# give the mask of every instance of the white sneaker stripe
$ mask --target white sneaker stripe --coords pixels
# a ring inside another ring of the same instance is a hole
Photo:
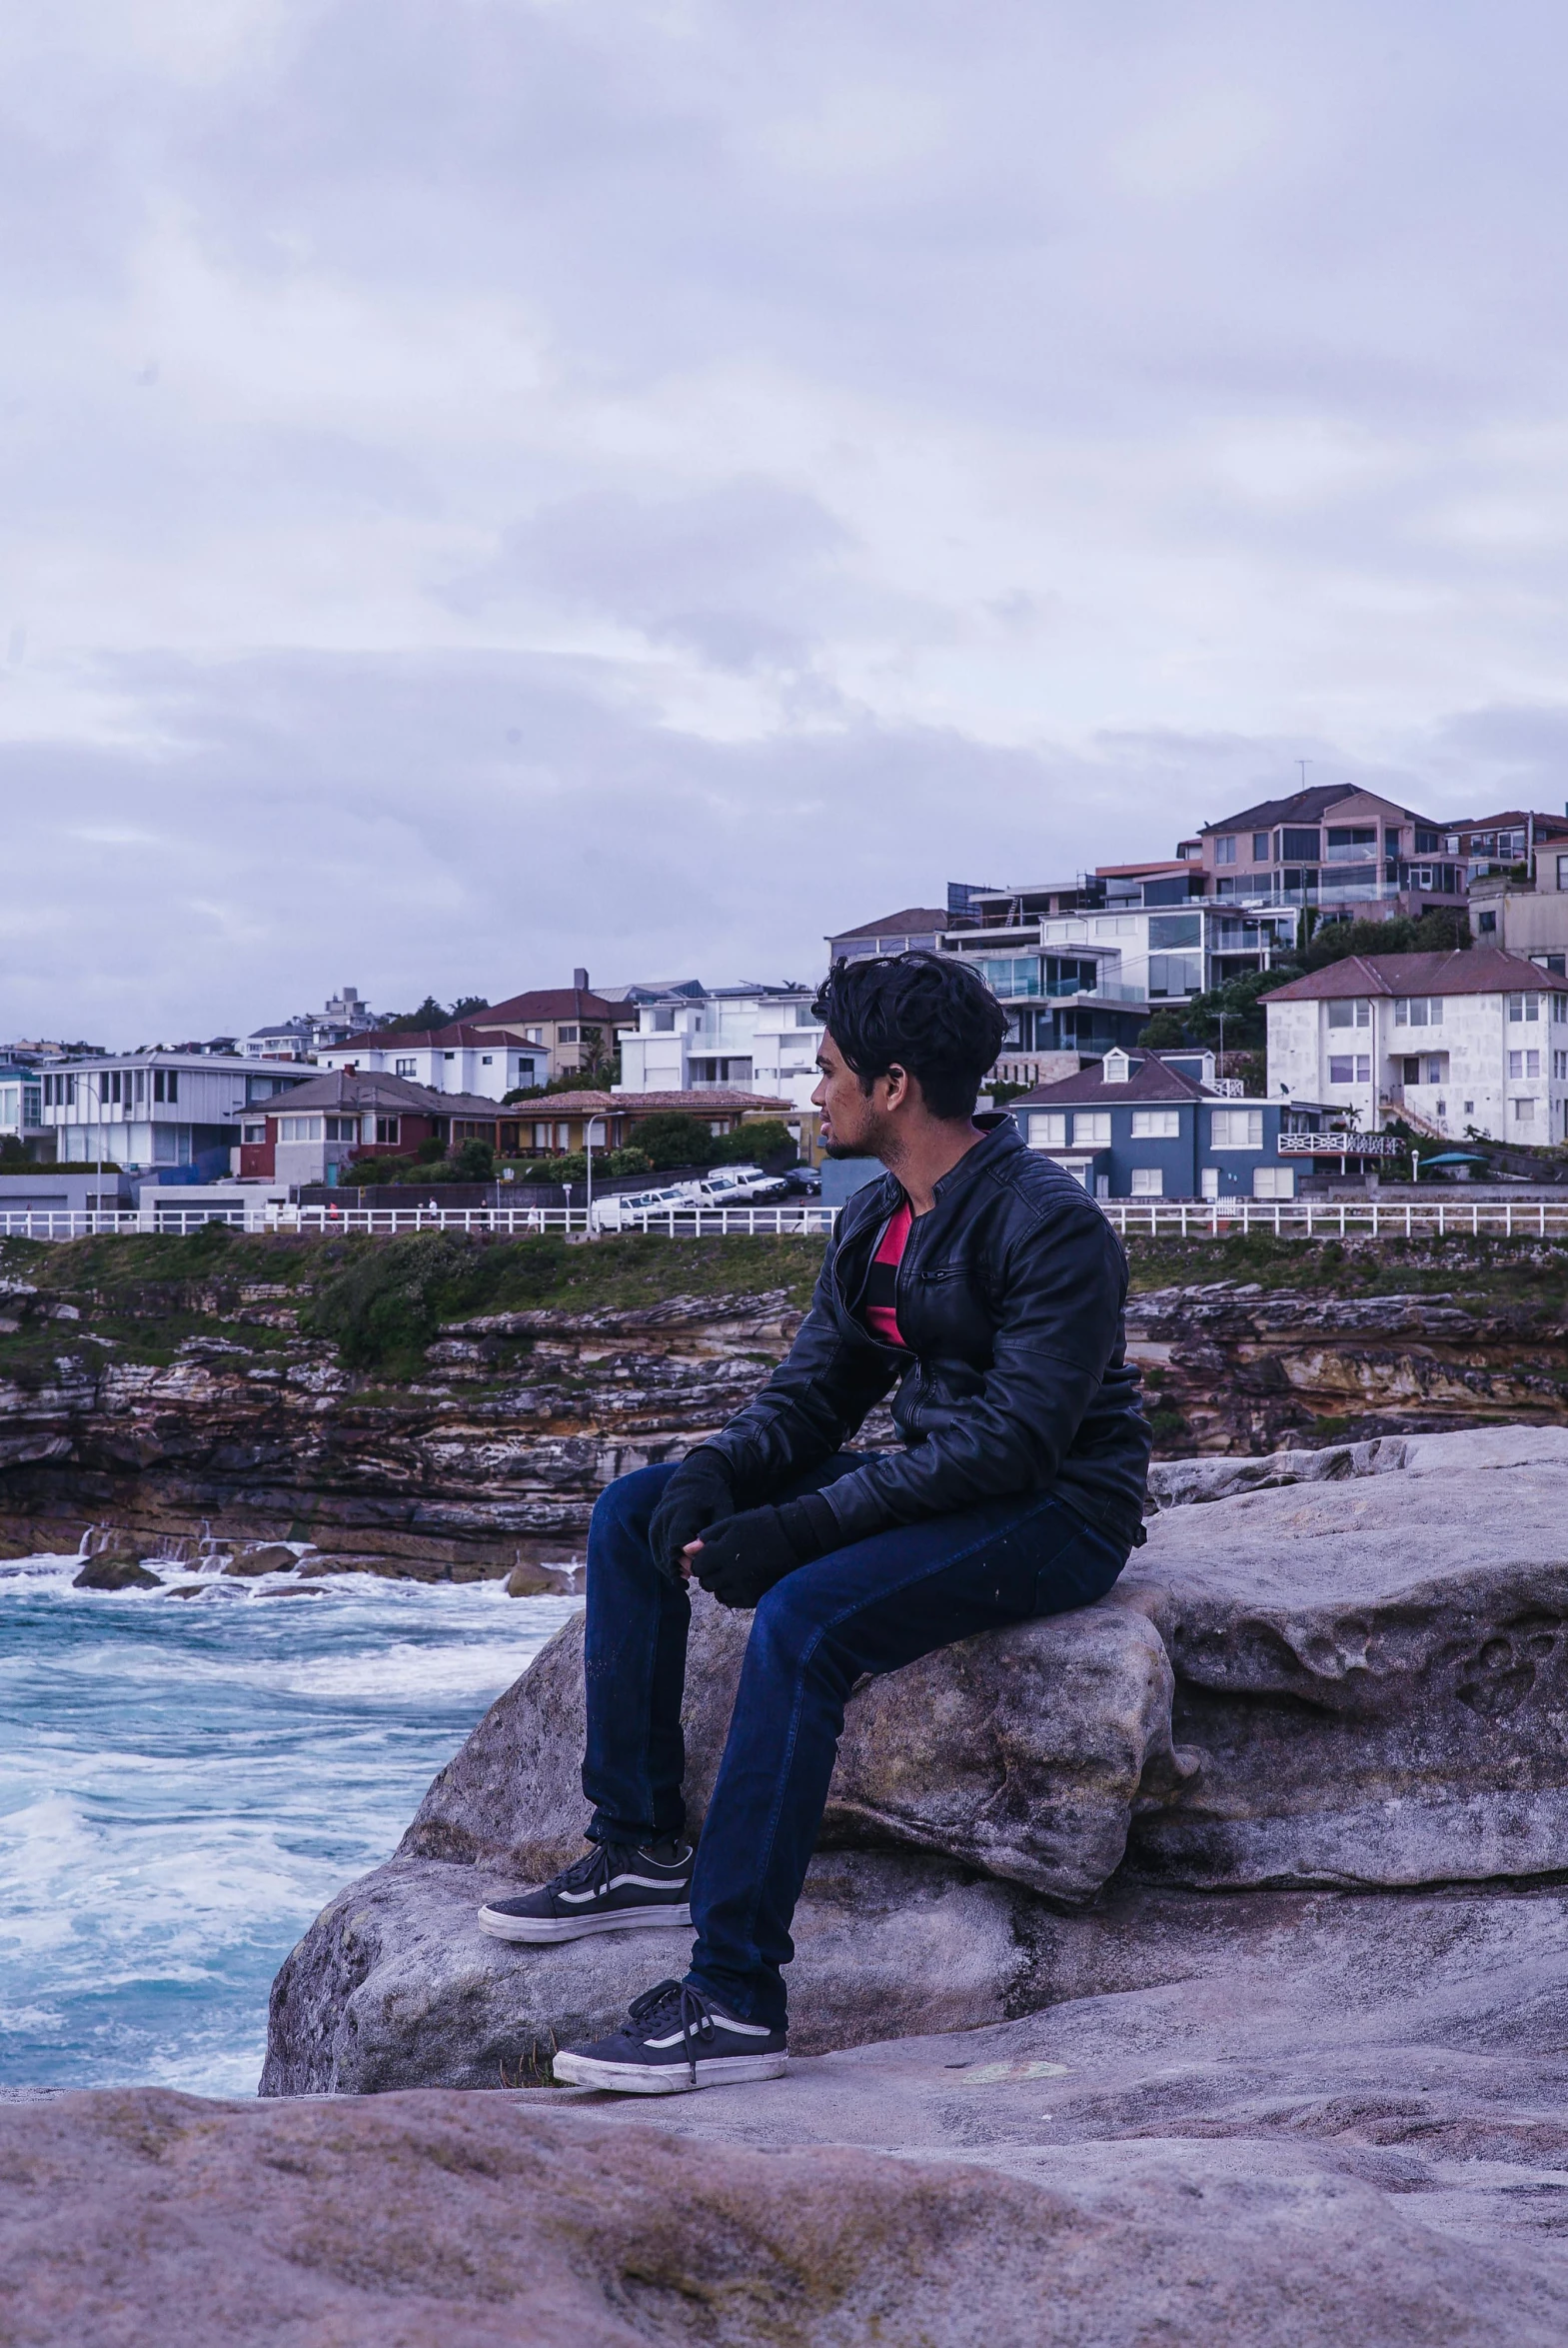
[[[767,2026],[750,2025],[740,2021],[715,2019],[720,2031],[763,2037],[773,2035]],[[645,2045],[654,2050],[665,2050],[685,2043],[685,2033],[678,2031],[673,2035],[665,2038],[645,2040]]]
[[[667,1889],[684,1893],[686,1888],[685,1876],[652,1878],[635,1875],[616,1876],[607,1886],[579,1893],[563,1892],[556,1895],[563,1904],[580,1904],[604,1897],[607,1893],[627,1885],[643,1888]]]

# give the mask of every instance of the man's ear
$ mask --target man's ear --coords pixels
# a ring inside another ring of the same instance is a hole
[[[887,1086],[887,1107],[889,1111],[895,1110],[911,1097],[911,1081],[907,1071],[897,1064],[892,1064],[885,1073],[884,1081]]]

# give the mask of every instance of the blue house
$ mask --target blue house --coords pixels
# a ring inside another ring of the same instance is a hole
[[[1327,1112],[1315,1105],[1220,1094],[1182,1066],[1151,1055],[1114,1049],[1078,1074],[1020,1095],[1008,1105],[1026,1145],[1049,1155],[1097,1197],[1125,1199],[1247,1197],[1278,1200],[1295,1196],[1301,1138],[1323,1129]],[[1296,1155],[1279,1146],[1290,1137],[1298,1137]]]

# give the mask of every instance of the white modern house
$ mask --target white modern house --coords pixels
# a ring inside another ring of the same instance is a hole
[[[215,1177],[227,1174],[245,1111],[307,1080],[313,1071],[262,1068],[240,1055],[153,1052],[77,1059],[40,1074],[42,1129],[53,1137],[58,1161],[81,1164],[103,1159],[129,1172],[192,1169]]]
[[[810,1116],[810,1094],[817,1081],[815,1058],[823,1031],[811,1009],[813,991],[805,987],[758,985],[706,990],[630,991],[638,1010],[638,1026],[621,1035],[622,1079],[616,1094],[695,1093],[717,1088],[785,1100],[802,1117]]]
[[[30,1155],[36,1155],[44,1136],[42,1120],[42,1080],[38,1071],[26,1066],[0,1065],[0,1140],[20,1142]]]
[[[549,1081],[551,1055],[548,1045],[524,1042],[502,1029],[485,1028],[475,1023],[458,1023],[441,1030],[371,1034],[317,1052],[321,1069],[356,1069],[365,1074],[393,1076],[438,1092],[502,1101],[509,1092],[545,1085]]]
[[[1407,1112],[1431,1132],[1462,1140],[1468,1131],[1501,1141],[1542,1145],[1568,1139],[1568,990],[1534,963],[1479,945],[1468,952],[1348,958],[1290,983],[1267,997],[1269,1094],[1353,1112],[1362,1130],[1372,1130]]]

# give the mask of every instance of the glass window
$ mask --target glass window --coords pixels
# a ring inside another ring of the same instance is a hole
[[[562,1043],[575,1043],[579,1041],[579,1030],[577,1026],[563,1026],[558,1029],[558,1041]]]
[[[1217,1110],[1211,1113],[1211,1146],[1215,1149],[1262,1149],[1262,1114],[1260,1110]]]
[[[1538,1022],[1540,998],[1535,994],[1525,995],[1509,995],[1508,1000],[1508,1020],[1513,1024]]]
[[[395,1075],[401,1078],[412,1080],[416,1077],[417,1069],[416,1059],[410,1058],[399,1058],[395,1060],[394,1071]]]
[[[1036,1149],[1064,1148],[1066,1143],[1066,1118],[1064,1113],[1040,1112],[1028,1112],[1027,1117],[1027,1146]]]
[[[1111,1120],[1109,1112],[1074,1114],[1072,1138],[1074,1148],[1104,1148],[1109,1146],[1111,1138]]]
[[[323,1140],[323,1118],[299,1115],[279,1118],[279,1136],[281,1141],[288,1143],[309,1143]]]
[[[1357,827],[1328,827],[1326,841],[1326,862],[1364,862],[1376,855],[1377,829],[1371,826]],[[1315,849],[1299,851],[1303,855],[1315,853]]]
[[[1136,1110],[1132,1111],[1131,1128],[1132,1139],[1180,1139],[1180,1111],[1172,1108]]]
[[[1443,835],[1437,831],[1417,825],[1414,829],[1413,842],[1414,851],[1417,855],[1442,853]]]
[[[401,1135],[401,1118],[378,1117],[375,1122],[376,1142],[383,1145],[395,1145],[399,1143]]]
[[[241,1140],[243,1144],[253,1146],[264,1145],[266,1140],[266,1123],[249,1123],[242,1126]]]
[[[1514,1122],[1521,1124],[1533,1124],[1535,1118],[1536,1106],[1534,1099],[1515,1096],[1511,1102],[1511,1109]]]
[[[1131,1196],[1136,1197],[1159,1197],[1163,1195],[1163,1171],[1157,1168],[1133,1168],[1131,1172]]]
[[[1252,860],[1255,865],[1271,862],[1271,835],[1266,832],[1252,834],[1251,849]]]
[[[1365,1000],[1342,1000],[1329,1002],[1327,1024],[1331,1030],[1370,1027],[1370,1003]]]
[[[345,1117],[329,1117],[326,1121],[326,1140],[336,1142],[356,1142],[359,1138],[359,1122],[357,1118]]]
[[[1289,1199],[1295,1195],[1295,1179],[1294,1169],[1289,1167],[1275,1168],[1260,1167],[1253,1170],[1253,1196],[1259,1199]]]
[[[1282,832],[1282,857],[1284,861],[1317,862],[1320,857],[1320,836],[1317,830],[1285,827]]]
[[[1152,916],[1148,923],[1148,944],[1151,951],[1165,951],[1200,947],[1202,939],[1202,917],[1198,914]]]
[[[177,1070],[172,1069],[167,1072],[166,1085],[166,1101],[172,1105],[177,1104],[179,1099],[179,1074]]]
[[[1235,836],[1222,836],[1215,839],[1214,847],[1214,860],[1217,865],[1235,864],[1237,843]]]

